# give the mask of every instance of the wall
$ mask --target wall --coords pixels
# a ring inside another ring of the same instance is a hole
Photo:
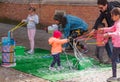
[[[99,13],[99,12],[96,6],[95,5],[91,6],[93,5],[63,5],[47,4],[40,4],[42,5],[38,4],[21,4],[5,3],[0,3],[0,17],[5,17],[16,20],[21,20],[27,17],[28,11],[27,9],[31,6],[32,6],[36,7],[37,11],[36,11],[40,18],[40,22],[44,24],[50,25],[50,24],[54,23],[54,20],[52,19],[55,12],[55,10],[65,10],[66,12],[66,13],[74,15],[79,17],[86,21],[89,25],[89,27],[90,29],[93,25]]]

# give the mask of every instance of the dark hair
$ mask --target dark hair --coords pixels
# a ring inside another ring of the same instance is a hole
[[[98,26],[98,28],[102,28],[105,27],[105,23],[99,23]]]
[[[27,9],[35,12],[37,10],[33,7],[29,7],[31,8]]]
[[[55,20],[59,21],[60,22],[62,20],[63,16],[62,14],[55,14],[53,18]]]
[[[53,19],[59,21],[59,24],[61,24],[63,28],[64,28],[67,22],[67,21],[66,17],[62,14],[58,14],[60,13],[56,14],[55,14]]]
[[[120,8],[116,7],[112,9],[111,12],[112,15],[120,15]]]
[[[105,5],[109,2],[107,0],[97,0],[97,4],[100,5],[106,6]]]

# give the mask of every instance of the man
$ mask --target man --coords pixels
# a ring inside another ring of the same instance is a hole
[[[97,4],[100,11],[100,14],[96,21],[92,31],[91,30],[90,34],[93,34],[96,29],[97,29],[99,24],[102,23],[103,20],[105,19],[108,26],[106,27],[111,27],[114,23],[114,22],[111,17],[111,10],[116,7],[120,7],[120,3],[116,1],[110,2],[109,2],[106,0],[97,0]],[[111,41],[111,39],[109,39],[105,46],[106,49],[109,57],[111,57],[112,53],[112,46],[113,48]],[[116,80],[114,78],[109,78],[108,81]]]
[[[99,24],[102,23],[103,20],[105,19],[108,26],[109,27],[113,25],[114,23],[114,22],[111,18],[111,13],[110,15],[111,10],[115,7],[120,7],[120,3],[116,1],[110,2],[109,2],[106,0],[97,0],[97,4],[100,11],[100,14],[96,21],[94,26],[93,27],[92,32],[91,30],[90,34],[93,34],[96,29],[97,29]],[[110,38],[109,40],[106,44],[105,47],[107,51],[109,57],[111,57],[112,53],[112,44]]]

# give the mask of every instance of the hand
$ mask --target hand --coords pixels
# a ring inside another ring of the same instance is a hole
[[[87,36],[91,36],[94,35],[95,31],[95,29],[94,29],[88,34],[87,35]]]
[[[63,51],[65,51],[65,48],[62,48]]]
[[[72,37],[68,37],[69,41],[73,41],[73,38]]]
[[[97,30],[101,31],[104,31],[104,28],[100,28]]]
[[[22,22],[26,22],[26,20],[24,18],[21,22],[24,23]]]
[[[33,22],[35,20],[30,20],[30,22]]]
[[[32,18],[30,18],[29,21],[32,22],[35,20]]]
[[[108,33],[105,33],[104,36],[106,38],[110,37],[109,36]]]
[[[67,38],[67,42],[70,42],[69,38],[68,40]]]
[[[104,29],[103,28],[99,28],[97,31],[100,33],[104,33]]]

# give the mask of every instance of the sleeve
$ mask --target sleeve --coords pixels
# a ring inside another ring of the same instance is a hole
[[[69,23],[67,24],[66,25],[64,29],[64,38],[67,38],[70,34],[70,24]]]
[[[29,19],[29,14],[25,20],[24,18],[24,22],[27,23],[28,23]]]
[[[34,20],[35,24],[38,24],[39,23],[39,19],[38,15],[35,15]]]
[[[119,29],[116,30],[116,29],[112,32],[108,33],[108,35],[110,35],[112,37],[120,37],[120,33]],[[120,23],[116,26],[117,28],[120,28]],[[111,29],[114,28],[115,28],[115,27],[114,25]]]
[[[60,39],[55,42],[62,44],[69,42],[68,41],[68,39]]]
[[[88,30],[88,24],[82,19],[80,19],[80,28],[85,31]]]
[[[49,45],[52,45],[53,41],[52,37],[51,39],[50,37],[48,40]]]
[[[94,27],[93,25],[93,29],[97,29],[98,28],[98,24],[102,22],[104,18],[104,14],[101,12],[100,16],[98,17],[96,21]]]
[[[111,27],[105,27],[104,30],[105,34],[107,32],[114,32],[116,28],[113,26]]]
[[[109,33],[107,34],[113,38],[115,37],[119,37],[119,35],[120,33],[116,32],[111,32],[113,33]]]

